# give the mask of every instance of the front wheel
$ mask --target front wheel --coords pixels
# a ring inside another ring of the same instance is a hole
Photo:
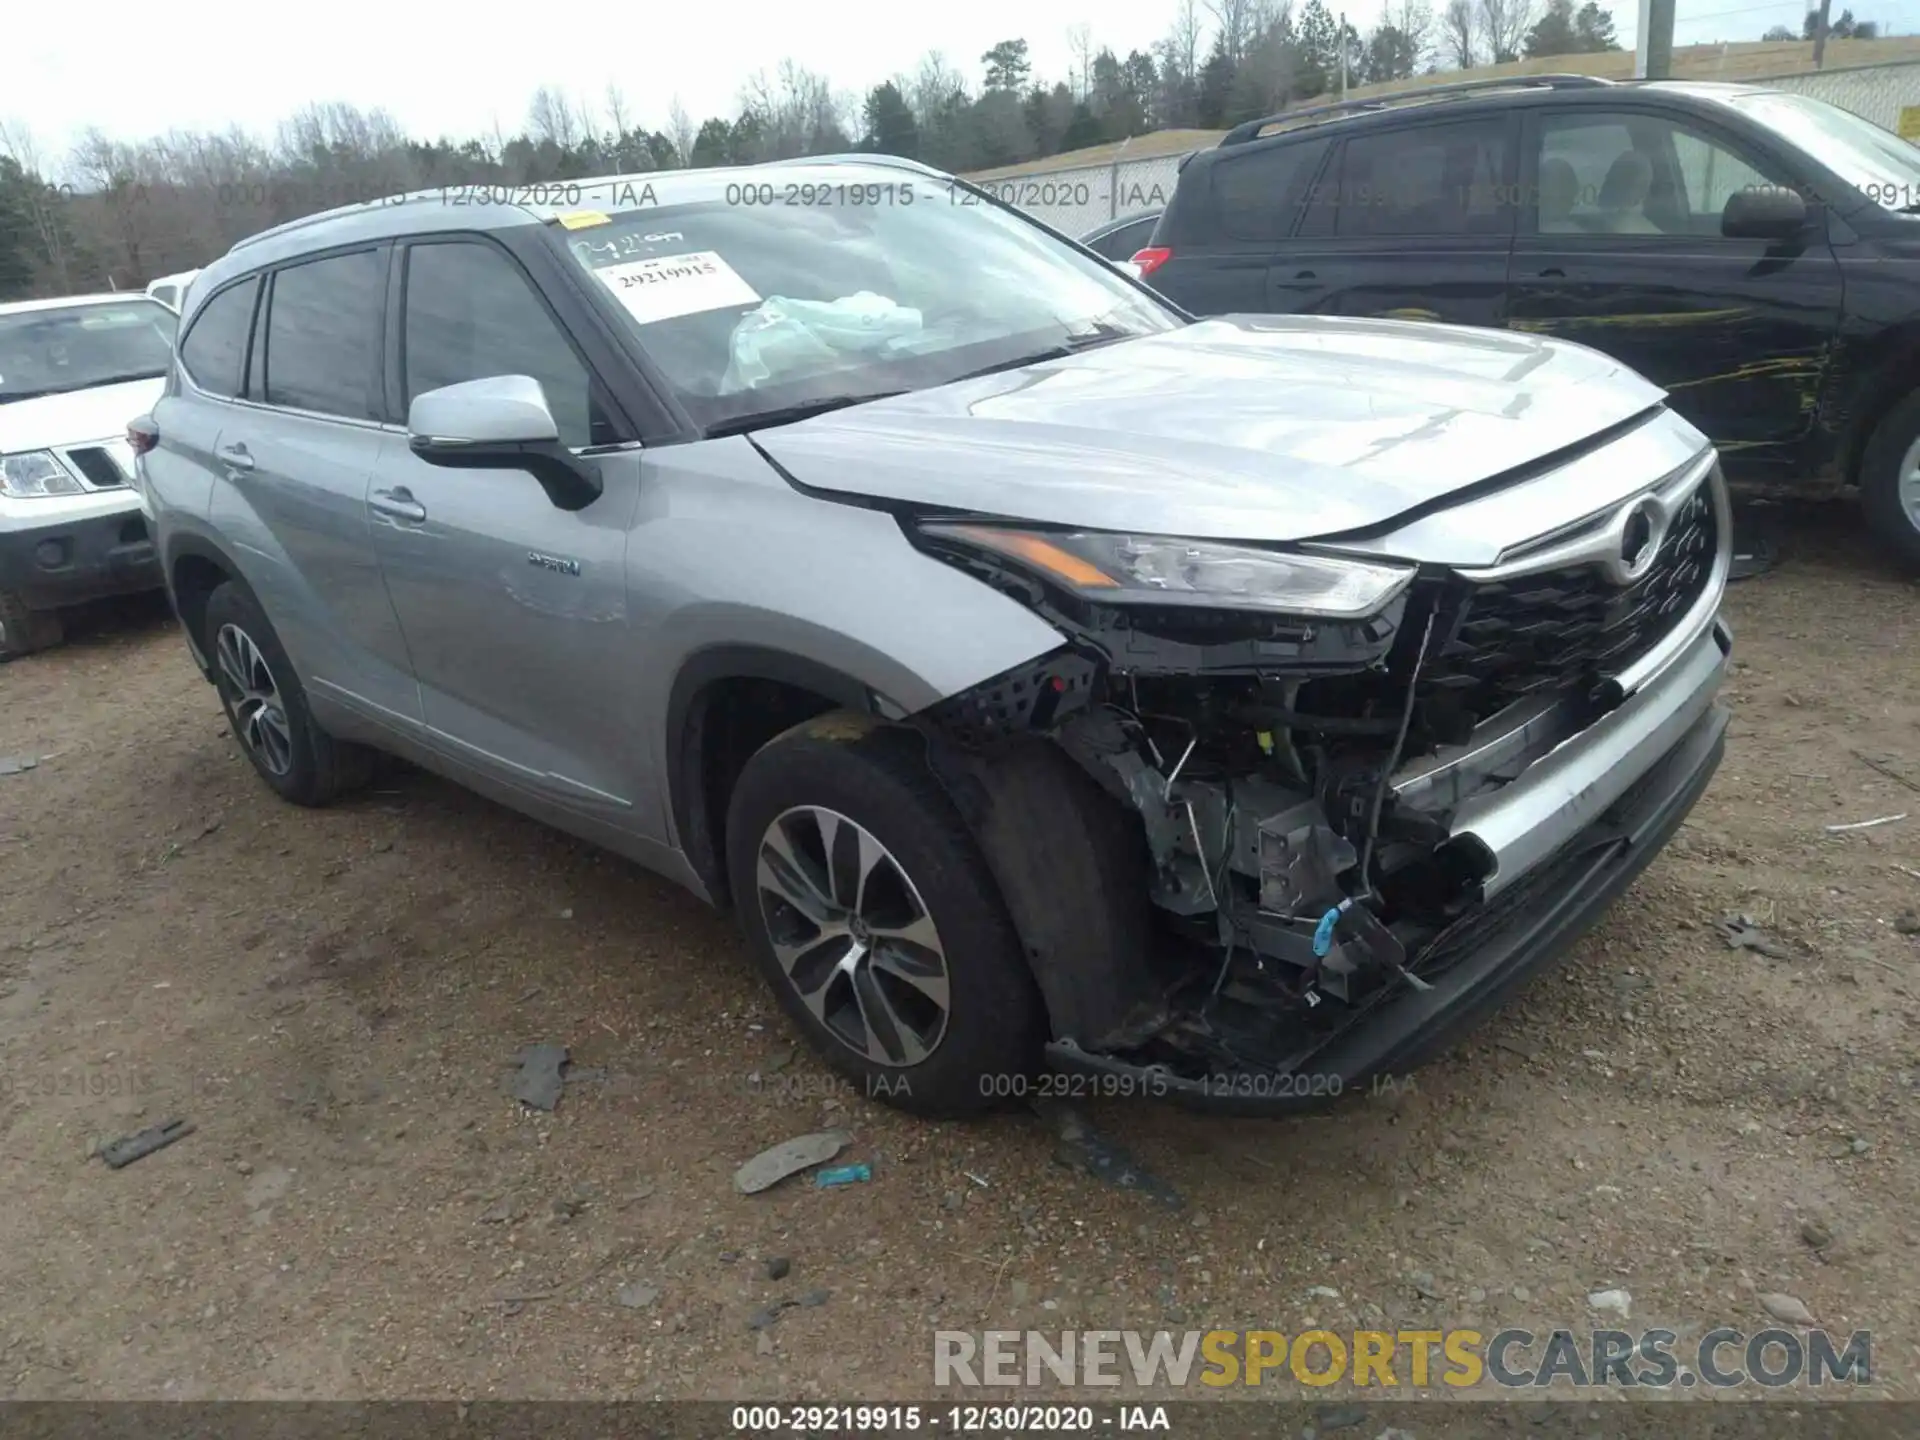
[[[1860,476],[1862,505],[1875,538],[1908,570],[1920,573],[1920,390],[1896,405],[1875,431],[1862,458]]]
[[[23,597],[11,591],[0,590],[0,660],[16,658],[58,645],[63,637],[63,626],[59,613],[49,610],[35,610],[28,607]]]
[[[749,760],[732,794],[726,828],[731,891],[754,957],[784,1008],[824,1058],[873,1097],[917,1113],[947,1117],[985,1112],[1024,1092],[1045,1040],[1043,1006],[1001,898],[973,838],[927,766],[920,737],[839,711],[801,725],[770,742]]]

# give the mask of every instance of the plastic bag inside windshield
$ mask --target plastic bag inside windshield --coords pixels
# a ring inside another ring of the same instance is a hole
[[[728,366],[720,388],[725,394],[837,368],[854,356],[879,355],[918,337],[922,329],[922,313],[867,290],[830,301],[810,301],[775,295],[741,318],[732,333]]]

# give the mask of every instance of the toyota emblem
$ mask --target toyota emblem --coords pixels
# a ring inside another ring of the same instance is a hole
[[[1667,517],[1664,507],[1653,496],[1644,496],[1622,508],[1609,530],[1613,540],[1603,564],[1610,577],[1619,585],[1629,585],[1643,577],[1652,566],[1664,539]]]

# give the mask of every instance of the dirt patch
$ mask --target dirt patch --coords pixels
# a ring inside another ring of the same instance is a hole
[[[51,757],[0,782],[0,1181],[9,1222],[0,1254],[0,1384],[13,1397],[925,1397],[935,1328],[1590,1325],[1589,1293],[1627,1289],[1635,1325],[1763,1327],[1762,1293],[1793,1294],[1831,1329],[1873,1328],[1876,1389],[1913,1394],[1920,1271],[1913,1248],[1920,940],[1896,928],[1920,890],[1920,591],[1874,559],[1849,513],[1810,511],[1788,530],[1781,567],[1732,591],[1734,729],[1726,764],[1686,829],[1574,955],[1413,1084],[1284,1124],[1220,1121],[1139,1105],[1095,1111],[1099,1127],[1186,1199],[1180,1211],[1055,1164],[1053,1135],[1029,1116],[942,1127],[904,1118],[839,1087],[790,1034],[727,924],[669,884],[428,776],[395,770],[350,803],[316,813],[281,805],[253,778],[162,608],[118,606],[81,623],[67,648],[0,669],[6,753]],[[734,1169],[767,1144],[825,1127],[849,1129],[872,1183],[736,1193]],[[507,1094],[517,1056],[541,1040],[570,1047],[565,1095],[552,1115],[524,1111]],[[180,1115],[196,1133],[118,1172],[86,1158],[93,1143]],[[1781,955],[1727,946],[1718,921],[1746,913]],[[1910,820],[1836,835],[1824,828],[1906,811]]]

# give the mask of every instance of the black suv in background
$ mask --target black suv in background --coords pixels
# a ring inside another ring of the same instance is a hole
[[[1437,321],[1532,331],[1586,343],[1621,360],[1668,390],[1673,407],[1713,438],[1735,483],[1772,482],[1813,494],[1856,485],[1874,529],[1909,567],[1920,567],[1920,149],[1851,113],[1797,94],[1748,86],[1546,76],[1452,85],[1278,115],[1241,126],[1183,163],[1174,197],[1134,262],[1151,285],[1193,313],[1297,312]]]

